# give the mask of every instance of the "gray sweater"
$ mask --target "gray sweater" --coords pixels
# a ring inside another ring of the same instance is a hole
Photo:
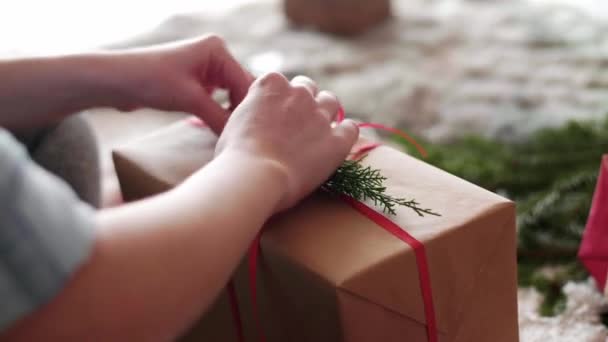
[[[25,148],[7,131],[0,127],[0,332],[15,321],[31,312],[55,296],[59,292],[75,271],[87,258],[92,247],[94,223],[94,211],[89,205],[82,202],[65,182],[43,169],[31,160]]]

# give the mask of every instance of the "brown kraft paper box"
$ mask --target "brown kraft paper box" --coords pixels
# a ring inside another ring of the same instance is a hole
[[[267,341],[427,341],[425,318],[415,256],[411,247],[390,234],[337,198],[319,192],[311,196],[296,207],[272,218],[264,227],[258,273],[258,312]],[[408,208],[401,208],[390,219],[424,244],[428,260],[439,341],[470,342],[518,342],[516,279],[516,249],[515,208],[512,202],[449,174],[392,148],[381,146],[369,153],[363,162],[381,170],[390,194],[409,199],[413,198],[442,215],[420,217]],[[211,131],[182,121],[114,150],[113,156],[124,198],[135,200],[170,189],[212,159],[216,138]],[[182,340],[187,341],[238,341],[225,293]],[[245,262],[234,276],[247,341],[258,341],[252,317]]]

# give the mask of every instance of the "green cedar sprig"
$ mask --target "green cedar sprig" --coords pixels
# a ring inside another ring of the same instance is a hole
[[[430,209],[421,208],[419,203],[413,199],[408,200],[391,196],[386,193],[386,188],[383,184],[386,179],[380,172],[380,170],[374,169],[370,166],[364,166],[360,161],[364,158],[357,160],[348,160],[343,163],[326,183],[321,187],[332,194],[341,195],[347,195],[357,200],[365,201],[369,200],[373,202],[375,206],[381,207],[384,213],[396,215],[396,206],[404,206],[413,210],[420,216],[428,215],[441,216]]]

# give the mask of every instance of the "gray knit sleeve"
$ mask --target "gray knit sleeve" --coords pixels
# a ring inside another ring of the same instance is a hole
[[[55,296],[62,288],[78,267],[87,259],[93,244],[94,214],[93,209],[80,201],[71,189],[60,179],[45,171],[30,159],[24,148],[7,132],[0,127],[0,332],[16,320],[31,312]]]

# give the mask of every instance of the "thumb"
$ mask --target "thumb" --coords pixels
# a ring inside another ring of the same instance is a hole
[[[336,147],[336,151],[342,158],[342,159],[346,158],[349,153],[356,142],[359,136],[359,128],[356,122],[350,119],[346,119],[336,125],[333,129],[334,137],[334,143]]]

